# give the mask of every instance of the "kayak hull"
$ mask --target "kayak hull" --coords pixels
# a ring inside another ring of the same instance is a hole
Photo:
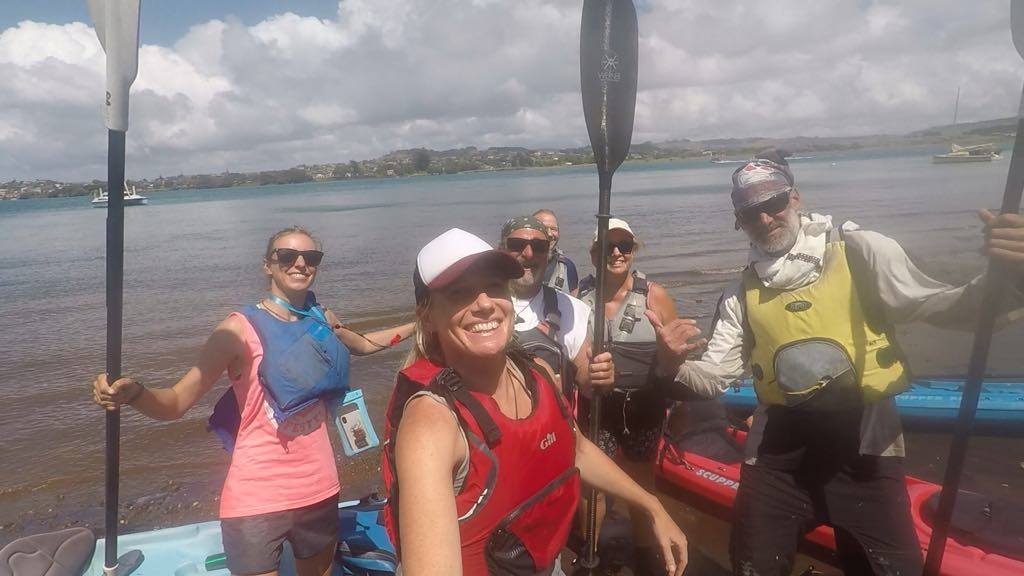
[[[904,422],[909,429],[936,428],[948,426],[956,421],[965,380],[956,378],[922,378],[914,380],[907,391],[895,397],[898,410]],[[984,382],[975,419],[976,425],[989,430],[1011,433],[1024,433],[1024,382],[1020,379],[989,379]],[[730,389],[720,397],[729,409],[740,411],[753,411],[757,404],[757,398],[750,380],[746,379]]]
[[[220,521],[200,523],[118,536],[118,548],[121,555],[130,550],[140,550],[145,558],[134,572],[132,576],[231,576],[224,562]],[[383,501],[348,501],[339,505],[339,549],[331,572],[332,576],[378,576],[394,574],[395,566],[394,551],[379,520]],[[103,576],[105,540],[99,538],[85,576]],[[294,561],[290,546],[285,542],[279,573],[283,576],[295,576]],[[377,548],[371,552],[365,550],[368,546]]]
[[[733,508],[740,481],[740,464],[726,464],[676,447],[667,438],[662,437],[659,444],[655,466],[656,487],[661,491],[724,521],[733,522]],[[978,548],[963,545],[950,538],[947,544],[941,571],[941,576],[1007,576],[1024,574],[1024,562],[995,554],[990,554]],[[923,518],[924,503],[941,489],[938,485],[908,476],[907,487],[916,529],[923,556],[926,552],[932,530]],[[806,534],[800,548],[802,552],[830,565],[835,562],[835,537],[831,527],[822,525]],[[746,439],[743,432],[735,430],[730,432],[740,444]]]

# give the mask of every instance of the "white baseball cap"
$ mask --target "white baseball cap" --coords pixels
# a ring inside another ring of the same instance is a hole
[[[635,234],[626,221],[618,218],[610,218],[608,222],[608,230],[619,229],[626,231],[635,238]],[[597,242],[598,236],[598,231],[596,228],[593,237],[593,242]]]
[[[478,263],[487,262],[494,264],[494,269],[512,279],[521,277],[524,272],[523,268],[511,254],[493,248],[485,241],[477,236],[457,228],[452,228],[427,243],[420,251],[417,256],[413,280],[417,304],[423,302],[429,292],[446,286],[458,278],[471,266]]]

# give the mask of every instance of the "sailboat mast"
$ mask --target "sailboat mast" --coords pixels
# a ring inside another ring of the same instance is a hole
[[[955,104],[954,113],[953,126],[956,126],[958,117],[958,109],[960,94],[960,87],[958,86],[957,88]]]

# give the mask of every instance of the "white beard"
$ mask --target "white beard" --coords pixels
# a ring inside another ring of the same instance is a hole
[[[785,252],[780,254],[766,254],[758,245],[752,245],[749,257],[753,268],[766,287],[783,290],[790,290],[805,286],[817,280],[822,268],[828,232],[833,228],[830,217],[817,214],[808,214],[799,219],[799,227],[793,229],[796,233],[795,243]]]
[[[785,226],[781,229],[782,233],[773,240],[762,242],[755,240],[751,240],[763,253],[771,255],[780,255],[789,252],[795,245],[800,229],[800,214],[795,210],[790,210],[785,222]]]

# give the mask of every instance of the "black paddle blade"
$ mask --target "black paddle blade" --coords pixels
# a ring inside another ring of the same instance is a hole
[[[1024,58],[1024,0],[1011,0],[1011,33],[1013,42],[1019,54]]]
[[[632,136],[637,85],[638,39],[637,15],[632,0],[585,0],[583,8],[580,54],[581,85],[584,114],[599,173],[609,175],[614,172],[627,156]]]

